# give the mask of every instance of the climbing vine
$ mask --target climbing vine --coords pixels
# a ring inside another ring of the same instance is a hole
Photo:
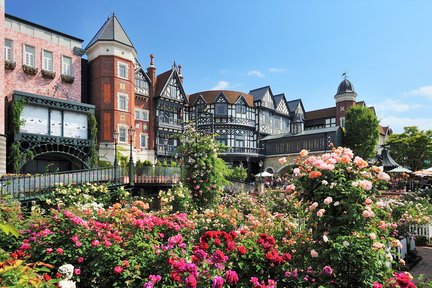
[[[23,123],[23,119],[22,121],[21,116],[24,106],[24,102],[21,98],[21,100],[17,100],[12,102],[11,107],[11,115],[12,121],[10,129],[11,134],[15,135],[15,134],[19,133],[20,127]]]
[[[97,142],[97,123],[95,115],[91,114],[90,113],[88,117],[90,132],[90,138],[91,142],[90,153],[91,154],[90,161],[90,167],[96,167],[98,163],[98,159]]]
[[[16,142],[15,142],[11,144],[10,151],[10,156],[11,162],[13,172],[17,174],[20,173],[21,168],[22,164],[28,162],[26,161],[32,160],[35,156],[34,152],[30,150],[22,151],[20,149],[20,144]]]

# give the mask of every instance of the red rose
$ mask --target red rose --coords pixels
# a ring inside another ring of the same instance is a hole
[[[237,249],[238,253],[241,255],[243,255],[247,253],[247,249],[243,246],[239,246]]]

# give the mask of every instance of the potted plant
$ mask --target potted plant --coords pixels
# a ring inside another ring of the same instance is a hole
[[[14,70],[16,66],[16,62],[14,61],[5,60],[5,69],[10,70]]]
[[[56,73],[55,72],[43,69],[42,68],[41,73],[43,78],[50,79],[54,79],[56,75]]]
[[[36,75],[38,72],[38,68],[31,66],[23,64],[22,66],[24,73],[31,75]]]
[[[61,77],[62,82],[66,83],[71,84],[74,82],[74,77],[69,75],[62,74]]]

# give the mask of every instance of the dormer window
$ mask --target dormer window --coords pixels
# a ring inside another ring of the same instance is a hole
[[[218,115],[223,116],[227,115],[228,109],[228,105],[224,103],[216,103],[215,106],[215,115]]]
[[[246,114],[247,109],[245,104],[242,101],[240,104],[239,102],[236,106],[236,113],[239,114]]]

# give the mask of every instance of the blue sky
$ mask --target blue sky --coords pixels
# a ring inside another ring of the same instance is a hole
[[[213,89],[226,89],[246,92],[259,87],[270,85],[274,94],[285,93],[288,100],[301,98],[307,111],[334,106],[333,97],[341,80],[341,74],[346,71],[358,94],[357,100],[366,102],[368,106],[374,106],[382,125],[390,125],[396,133],[401,133],[404,126],[417,125],[421,130],[432,129],[432,16],[432,1],[381,1],[285,0],[122,0],[61,1],[55,0],[6,0],[6,12],[11,14],[85,40],[84,48],[113,10],[138,51],[139,59],[143,66],[148,67],[150,53],[154,53],[158,74],[168,70],[174,61],[183,66],[184,86],[187,93]]]

